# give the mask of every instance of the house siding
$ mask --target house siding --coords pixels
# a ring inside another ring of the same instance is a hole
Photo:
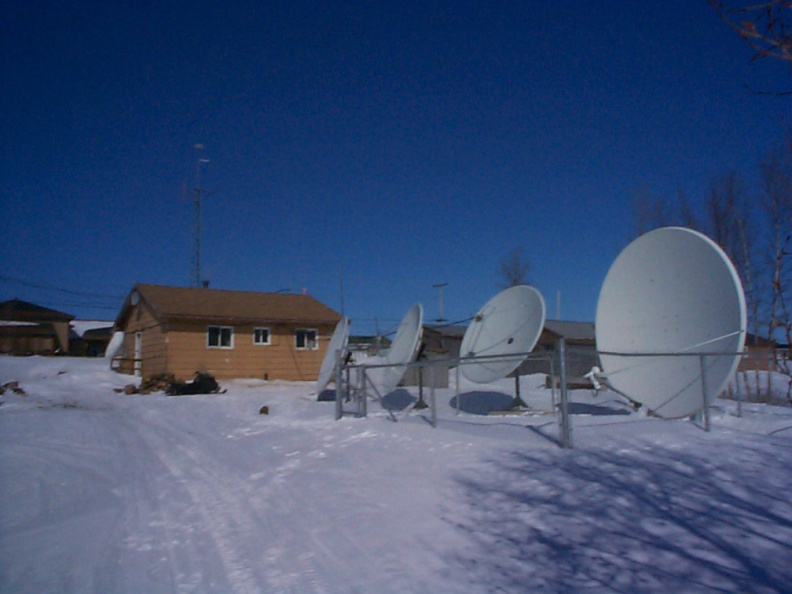
[[[116,320],[116,329],[124,332],[124,345],[115,368],[124,373],[134,373],[136,364],[142,377],[152,377],[166,372],[183,381],[192,380],[197,372],[209,373],[218,379],[248,378],[295,381],[316,381],[329,340],[341,315],[309,296],[140,285],[136,285]],[[214,326],[233,328],[232,347],[208,347],[208,329]],[[317,349],[296,349],[295,333],[296,329],[315,329],[317,336]],[[269,344],[254,344],[255,328],[269,328]],[[142,337],[142,354],[135,360],[135,337],[138,332]]]
[[[763,371],[777,371],[778,367],[778,360],[775,348],[772,346],[745,346],[745,353],[741,359],[738,367],[738,371],[760,370]]]
[[[144,377],[150,377],[167,371],[168,365],[167,343],[166,328],[158,322],[149,308],[142,302],[131,309],[128,323],[125,329],[123,352],[119,367],[119,372],[131,374],[135,373],[135,334],[141,331],[142,338],[140,368],[140,374]]]
[[[69,345],[70,323],[75,316],[16,299],[0,302],[0,322],[5,322],[0,325],[0,352],[15,355],[69,353]]]
[[[155,356],[156,349],[147,350],[144,336],[144,376],[152,375],[166,370],[183,381],[192,379],[196,372],[206,372],[219,379],[248,378],[295,381],[316,381],[333,327],[328,325],[313,325],[319,334],[318,350],[299,350],[295,348],[294,331],[306,325],[268,324],[261,323],[236,325],[225,322],[219,323],[173,322],[169,326],[162,357]],[[234,327],[233,348],[207,348],[207,328],[214,325]],[[256,345],[253,341],[254,328],[268,326],[271,333],[271,345]],[[157,365],[160,360],[163,364]]]
[[[56,341],[54,337],[36,336],[30,336],[19,333],[12,334],[8,331],[7,335],[0,335],[0,353],[18,356],[23,356],[33,354],[51,353],[55,351],[56,347]]]

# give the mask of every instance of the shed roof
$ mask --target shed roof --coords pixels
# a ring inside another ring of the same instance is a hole
[[[590,322],[583,322],[546,319],[544,327],[545,330],[569,340],[593,341],[595,337],[594,323]],[[461,325],[426,325],[424,329],[449,337],[455,337],[462,338],[468,327]]]
[[[595,341],[595,326],[593,322],[583,322],[547,319],[545,322],[545,329],[555,334],[568,340],[586,340]]]
[[[21,300],[15,298],[11,300],[0,303],[0,319],[14,321],[45,322],[67,322],[73,320],[74,316],[69,314],[37,305]]]
[[[192,320],[221,323],[276,323],[335,324],[341,319],[341,315],[309,295],[253,292],[137,284],[130,293],[116,321],[117,326],[122,326],[133,305],[133,295],[137,292],[141,302],[147,303],[159,321],[179,320]]]
[[[467,330],[467,326],[461,325],[428,325],[428,324],[423,327],[427,330],[435,332],[443,336],[449,337],[462,338]]]

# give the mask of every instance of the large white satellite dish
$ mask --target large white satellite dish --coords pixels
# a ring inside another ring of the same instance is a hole
[[[477,314],[467,329],[461,344],[460,353],[463,358],[486,356],[486,359],[461,366],[461,373],[469,380],[478,383],[489,383],[504,377],[518,367],[525,357],[534,347],[544,326],[546,310],[544,300],[540,292],[533,287],[518,285],[504,290],[488,301]]]
[[[336,327],[328,345],[318,376],[316,384],[316,394],[319,395],[328,385],[334,373],[336,361],[336,352],[340,350],[343,351],[347,346],[349,335],[349,319],[343,315]]]
[[[406,365],[412,362],[417,353],[419,340],[421,336],[423,315],[423,309],[421,304],[415,304],[406,313],[399,326],[387,354],[377,364],[392,364],[394,367],[378,367],[371,369],[367,372],[369,379],[375,384],[380,396],[384,396],[394,391],[405,374],[407,369]]]
[[[666,227],[649,232],[629,244],[616,259],[606,276],[598,301],[595,329],[598,350],[619,353],[662,353],[668,356],[650,357],[628,357],[604,354],[600,356],[603,369],[611,385],[626,396],[642,404],[655,414],[669,418],[685,417],[700,410],[724,390],[736,370],[745,341],[746,315],[745,299],[739,276],[726,254],[710,239],[698,232],[686,228]],[[704,375],[700,356],[672,356],[681,353],[728,353],[704,357]]]

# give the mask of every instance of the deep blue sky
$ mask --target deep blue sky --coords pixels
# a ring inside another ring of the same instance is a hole
[[[5,2],[0,27],[0,300],[18,297],[87,318],[112,319],[133,283],[190,284],[196,143],[205,144],[202,272],[214,288],[266,291],[303,289],[340,312],[342,274],[345,313],[353,318],[355,333],[392,329],[413,302],[423,302],[427,318],[438,317],[437,283],[444,282],[444,314],[453,321],[469,317],[497,291],[499,261],[515,246],[522,246],[531,263],[530,279],[544,295],[552,318],[559,290],[564,319],[593,320],[599,289],[610,264],[633,233],[633,203],[639,191],[702,200],[711,179],[732,168],[750,180],[764,151],[791,124],[792,99],[754,95],[744,87],[786,91],[792,77],[782,61],[751,63],[752,51],[718,19],[705,0],[677,0],[658,3],[574,0],[563,2],[450,1],[392,2],[228,2],[212,1],[62,2]]]

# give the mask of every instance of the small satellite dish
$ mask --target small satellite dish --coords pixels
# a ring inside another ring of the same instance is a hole
[[[136,306],[140,301],[140,295],[138,291],[137,290],[133,290],[130,295],[130,301],[131,305]]]
[[[460,371],[468,380],[478,383],[489,383],[504,377],[516,369],[535,345],[544,326],[546,309],[544,300],[540,292],[533,287],[518,285],[504,290],[488,301],[477,314],[467,329],[461,344],[460,353],[463,358],[485,356],[497,358],[483,360],[461,366]]]
[[[318,376],[316,384],[316,394],[319,395],[327,386],[332,378],[336,362],[336,352],[340,350],[344,351],[347,345],[349,336],[349,321],[347,317],[343,316],[336,326],[327,348]]]
[[[700,410],[724,390],[736,370],[745,341],[746,307],[742,286],[733,264],[717,244],[699,232],[679,227],[665,227],[646,233],[628,245],[613,263],[602,286],[597,307],[595,330],[598,350],[619,353],[659,353],[667,356],[647,357],[600,355],[601,363],[610,385],[659,416],[670,418],[686,417]],[[675,355],[681,353],[725,353],[704,357],[704,375],[700,357]],[[707,385],[705,396],[702,381]]]
[[[377,388],[382,397],[394,391],[405,374],[407,369],[406,364],[411,363],[416,355],[422,330],[423,309],[421,304],[415,304],[406,313],[399,326],[387,354],[378,363],[395,365],[392,367],[382,367],[374,368],[368,371],[368,376]]]

